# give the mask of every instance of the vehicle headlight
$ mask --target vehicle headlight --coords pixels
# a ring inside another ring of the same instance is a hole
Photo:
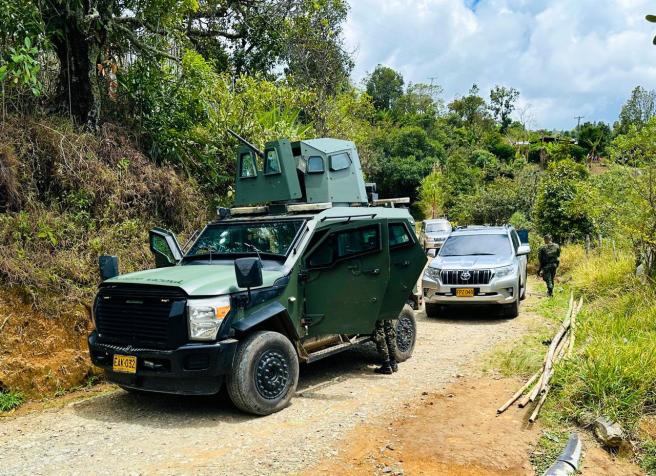
[[[509,275],[513,273],[514,271],[514,266],[512,265],[508,265],[510,266],[506,266],[495,269],[495,275],[497,278],[501,278]]]
[[[426,271],[427,276],[431,279],[435,281],[436,281],[440,278],[441,274],[441,269],[438,268],[428,267]]]
[[[230,300],[228,296],[223,296],[216,298],[205,299],[199,300],[190,300],[187,307],[189,340],[208,341],[216,339],[219,328],[223,320],[230,310]]]

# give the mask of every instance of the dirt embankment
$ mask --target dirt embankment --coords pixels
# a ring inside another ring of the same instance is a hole
[[[25,396],[37,398],[53,394],[59,390],[69,389],[81,383],[94,372],[89,360],[86,342],[89,320],[82,309],[77,312],[63,315],[56,319],[37,312],[18,297],[10,293],[2,293],[0,297],[0,390],[20,390]]]

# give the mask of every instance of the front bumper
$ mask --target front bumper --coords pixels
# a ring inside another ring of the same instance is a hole
[[[427,239],[425,242],[424,247],[427,249],[440,249],[446,240],[447,239],[440,239],[434,240]]]
[[[518,276],[509,276],[502,278],[493,278],[489,284],[485,285],[444,285],[438,280],[434,280],[424,275],[422,282],[423,294],[425,302],[432,304],[455,304],[459,305],[494,304],[512,304],[517,298],[519,291],[517,287]],[[455,294],[457,288],[474,288],[476,294],[472,297],[457,297]]]
[[[171,350],[144,349],[121,345],[98,342],[98,335],[94,330],[88,339],[89,349],[93,364],[103,369],[108,380],[124,387],[146,391],[187,395],[211,395],[219,392],[225,375],[231,371],[238,341],[233,338],[214,343],[186,344]],[[137,356],[137,373],[133,374],[114,372],[112,366],[114,354]]]

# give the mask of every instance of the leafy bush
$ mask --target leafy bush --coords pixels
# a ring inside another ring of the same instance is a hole
[[[579,189],[589,175],[585,166],[575,163],[570,160],[564,160],[550,165],[548,171],[541,181],[533,212],[533,220],[537,226],[538,231],[542,234],[551,234],[557,242],[563,242],[571,240],[580,240],[593,232],[593,222],[579,202]]]
[[[14,409],[21,405],[24,401],[24,397],[22,393],[18,392],[0,392],[0,412],[6,412]]]

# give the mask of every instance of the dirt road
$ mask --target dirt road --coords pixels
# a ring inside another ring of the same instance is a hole
[[[284,411],[264,418],[256,418],[238,413],[225,398],[185,398],[168,396],[134,395],[121,391],[74,403],[64,408],[0,419],[0,474],[284,474],[309,471],[318,463],[337,456],[343,443],[339,441],[359,424],[379,421],[393,415],[424,394],[442,390],[460,374],[467,374],[473,360],[501,340],[514,339],[526,331],[533,317],[525,313],[515,320],[499,319],[484,311],[463,313],[451,319],[428,319],[422,311],[418,313],[418,340],[413,358],[400,366],[400,371],[392,376],[380,376],[372,372],[376,357],[372,347],[355,350],[301,368],[300,393]],[[302,389],[320,386],[306,393]]]

